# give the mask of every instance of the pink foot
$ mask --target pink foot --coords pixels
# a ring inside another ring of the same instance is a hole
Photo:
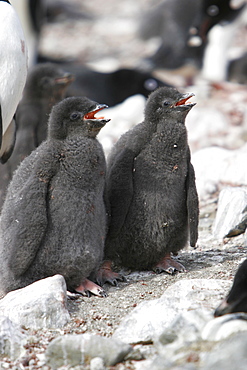
[[[112,261],[108,260],[106,261],[104,261],[97,273],[96,280],[99,285],[102,285],[107,282],[114,286],[116,286],[118,285],[118,281],[124,281],[126,280],[124,276],[120,274],[113,271],[111,265],[112,265]]]
[[[106,297],[107,295],[104,289],[102,288],[98,285],[87,279],[85,279],[81,284],[81,285],[75,288],[75,290],[78,294],[79,293],[84,296],[90,297],[91,293],[97,296],[102,297]]]
[[[172,275],[176,273],[177,271],[180,272],[187,272],[184,266],[178,262],[173,259],[172,258],[170,254],[168,254],[154,267],[154,271],[158,273],[165,272],[166,272]]]

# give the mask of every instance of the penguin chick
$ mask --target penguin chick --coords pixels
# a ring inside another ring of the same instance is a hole
[[[247,312],[247,258],[239,267],[234,278],[233,284],[227,296],[215,311],[214,316],[218,317],[228,313],[241,312]]]
[[[14,115],[18,104],[21,98],[27,75],[27,50],[23,31],[18,16],[8,0],[0,0],[0,47],[1,51],[0,66],[0,162],[5,163],[11,155],[15,141],[15,128]]]
[[[65,99],[53,107],[48,124],[48,138],[21,163],[14,175],[9,187],[2,211],[0,226],[0,291],[3,295],[8,292],[25,286],[37,280],[56,274],[62,274],[66,281],[68,290],[86,295],[90,292],[100,296],[105,296],[104,290],[87,279],[93,270],[97,268],[102,259],[106,227],[106,215],[103,197],[105,178],[105,159],[102,147],[96,138],[99,131],[109,120],[94,117],[96,113],[106,107],[83,97]]]
[[[64,71],[54,64],[50,63],[39,64],[32,68],[28,75],[21,102],[19,103],[16,114],[16,123],[17,127],[15,147],[11,156],[5,165],[0,166],[0,183],[1,187],[0,194],[0,207],[2,207],[7,187],[11,179],[13,174],[20,162],[34,150],[42,141],[46,139],[47,133],[47,122],[52,106],[64,98],[66,89],[73,80],[72,75]]]
[[[153,269],[159,272],[164,271],[171,273],[184,270],[183,266],[170,258],[171,251],[174,255],[187,244],[188,235],[190,239],[190,245],[194,248],[198,235],[198,198],[195,183],[194,169],[190,161],[190,151],[187,140],[187,131],[185,125],[185,119],[189,111],[195,104],[187,103],[188,99],[195,94],[182,94],[175,89],[163,87],[153,92],[150,96],[146,105],[144,122],[136,126],[121,137],[113,149],[109,157],[108,170],[106,181],[106,196],[110,217],[108,234],[106,239],[105,256],[105,263],[98,273],[97,280],[101,284],[106,281],[116,285],[116,276],[111,276],[109,260],[133,270]]]

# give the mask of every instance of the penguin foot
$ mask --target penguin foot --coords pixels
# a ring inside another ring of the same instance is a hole
[[[173,275],[177,272],[187,272],[184,266],[178,262],[173,259],[172,258],[169,253],[169,255],[167,255],[154,267],[154,271],[157,273],[166,272],[172,275]]]
[[[81,294],[68,291],[67,292],[67,299],[70,300],[75,300],[79,298],[80,295],[81,297]]]
[[[104,283],[108,283],[112,285],[113,286],[118,286],[118,281],[126,281],[126,278],[121,274],[117,273],[113,271],[111,265],[112,265],[112,261],[108,260],[106,262],[105,260],[97,272],[96,280],[98,284],[102,286]]]
[[[87,279],[85,279],[81,284],[81,285],[75,288],[75,292],[87,297],[90,297],[91,295],[92,294],[101,297],[107,297],[107,294],[103,288],[98,285]]]

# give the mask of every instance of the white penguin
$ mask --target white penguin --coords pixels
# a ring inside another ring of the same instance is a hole
[[[1,55],[0,62],[0,162],[5,163],[11,155],[14,146],[15,138],[15,128],[14,115],[18,104],[21,98],[26,79],[28,66],[27,55],[27,49],[24,35],[20,21],[14,9],[8,0],[0,0],[0,51]]]

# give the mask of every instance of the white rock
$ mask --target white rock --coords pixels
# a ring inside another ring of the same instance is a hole
[[[54,339],[48,346],[46,352],[46,363],[54,369],[56,369],[62,366],[70,366],[83,365],[86,360],[90,360],[94,358],[101,358],[106,366],[113,366],[117,363],[122,361],[127,354],[132,351],[132,347],[129,345],[118,340],[110,338],[105,338],[97,335],[89,334],[68,334]]]
[[[205,355],[203,363],[200,369],[207,370],[211,370],[215,369],[220,370],[245,370],[247,367],[247,353],[246,349],[247,345],[247,337],[246,332],[240,332],[225,339],[218,343],[213,350]]]
[[[6,316],[15,323],[28,328],[38,329],[43,328],[59,328],[64,326],[70,319],[70,318],[66,305],[67,301],[66,284],[62,275],[56,275],[55,276],[40,280],[24,288],[13,291],[7,294],[0,302],[0,315]]]
[[[192,155],[192,163],[194,167],[196,176],[196,183],[198,194],[200,199],[206,198],[211,192],[217,190],[219,182],[235,186],[240,186],[247,185],[247,169],[246,164],[247,148],[247,144],[239,149],[233,150],[229,150],[217,147],[210,147],[199,150]]]
[[[0,356],[7,356],[11,359],[14,360],[21,356],[25,354],[26,351],[24,347],[27,341],[26,335],[21,332],[20,327],[15,324],[10,320],[6,317],[0,315]]]
[[[90,362],[90,370],[105,370],[104,362],[102,358],[98,357],[93,358]]]
[[[163,347],[166,343],[166,339],[169,344],[169,338],[172,338],[173,335],[175,339],[182,338],[182,342],[188,343],[193,342],[201,338],[201,331],[204,327],[212,318],[212,312],[206,309],[200,309],[188,311],[184,311],[180,314],[177,315],[168,328],[165,329],[165,330],[157,340],[155,338],[155,343],[158,348]]]
[[[224,339],[235,333],[242,331],[247,331],[247,314],[241,313],[227,314],[209,321],[205,326],[202,332],[201,336],[203,340],[214,341],[219,341]]]
[[[219,291],[226,291],[229,289],[231,282],[217,279],[192,279],[190,280],[182,280],[177,282],[168,288],[162,296],[158,299],[144,302],[139,305],[128,315],[124,318],[120,325],[113,334],[113,338],[116,338],[126,343],[135,343],[148,342],[153,339],[162,334],[181,313],[201,308],[213,314],[215,308],[219,302]]]
[[[213,231],[215,238],[222,239],[227,236],[233,236],[238,235],[245,232],[247,224],[247,188],[235,187],[237,188],[226,188],[221,191],[219,195],[218,207],[215,222],[213,227]]]

